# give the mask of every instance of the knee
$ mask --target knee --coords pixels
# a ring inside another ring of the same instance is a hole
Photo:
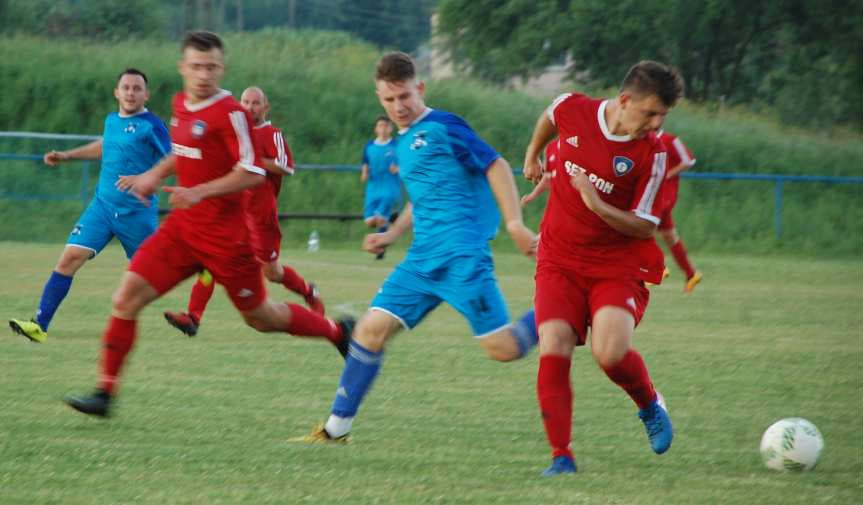
[[[488,357],[493,360],[503,362],[515,361],[521,357],[521,352],[517,343],[513,337],[508,335],[491,335],[481,340],[481,344]]]
[[[370,351],[379,352],[384,346],[388,336],[386,332],[365,323],[361,319],[353,333],[352,339]]]
[[[245,323],[250,327],[260,332],[266,332],[275,331],[266,319],[255,314],[243,313],[243,318]]]
[[[270,282],[274,282],[274,283],[282,281],[281,277],[280,272],[273,268],[268,265],[262,269],[265,278]]]
[[[615,349],[608,348],[599,350],[595,349],[593,351],[594,359],[599,366],[604,369],[612,368],[618,364],[623,358],[627,350],[625,349]]]
[[[129,290],[122,287],[113,293],[112,300],[112,306],[114,314],[120,314],[129,317],[137,315],[141,308],[141,302],[135,294]]]

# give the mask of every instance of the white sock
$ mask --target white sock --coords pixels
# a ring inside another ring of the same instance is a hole
[[[327,432],[331,437],[336,438],[340,437],[349,433],[352,427],[354,417],[347,417],[345,418],[334,415],[330,415],[325,425],[325,428]]]

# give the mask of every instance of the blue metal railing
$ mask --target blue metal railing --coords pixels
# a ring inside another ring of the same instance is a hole
[[[827,176],[770,174],[704,172],[683,172],[680,178],[702,180],[728,180],[765,181],[774,183],[774,234],[779,239],[783,232],[783,208],[784,188],[786,183],[863,184],[863,176]],[[90,186],[90,170],[91,162],[81,161],[81,178],[80,191],[77,195],[65,194],[22,194],[0,192],[0,199],[23,200],[81,200],[85,206],[91,197]],[[357,172],[361,169],[357,165],[339,164],[301,164],[296,166],[300,173],[304,171],[344,172]],[[323,214],[286,214],[282,217],[305,219],[315,218],[344,220],[357,218],[361,215]],[[41,161],[43,155],[27,154],[0,153],[0,160]],[[73,136],[81,140],[91,138],[86,136]],[[520,174],[522,169],[518,168],[513,173]]]

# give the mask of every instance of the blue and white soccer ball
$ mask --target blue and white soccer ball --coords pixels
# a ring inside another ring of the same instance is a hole
[[[804,471],[813,469],[816,465],[824,445],[823,437],[814,424],[802,418],[786,418],[778,421],[767,428],[761,439],[760,450],[763,461],[768,468],[779,471]]]

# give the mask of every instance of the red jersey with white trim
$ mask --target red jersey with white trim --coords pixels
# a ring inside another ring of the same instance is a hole
[[[235,165],[254,173],[264,175],[261,160],[252,140],[250,127],[251,117],[227,91],[223,90],[205,101],[188,104],[182,91],[173,98],[173,115],[170,122],[170,133],[172,141],[172,152],[176,157],[176,174],[178,186],[191,187],[220,178],[230,173]],[[246,241],[247,233],[244,218],[244,197],[242,191],[208,198],[187,209],[175,209],[165,222],[182,228],[184,239],[206,252],[222,253],[236,247],[236,243]]]
[[[560,141],[559,137],[556,137],[546,145],[545,152],[545,161],[544,172],[551,173],[555,172],[559,166],[559,151]]]
[[[278,167],[284,171],[281,175],[267,171],[265,184],[248,189],[247,211],[254,222],[272,224],[271,214],[277,214],[277,198],[280,191],[284,174],[293,174],[293,161],[291,153],[279,129],[274,126],[267,120],[265,123],[252,127],[252,133],[255,144],[263,158],[273,159]]]
[[[653,239],[637,239],[623,234],[611,227],[585,205],[578,190],[571,185],[569,176],[580,170],[595,187],[602,200],[620,209],[633,212],[639,217],[658,224],[661,205],[658,198],[666,168],[666,151],[653,133],[639,139],[611,134],[605,118],[606,101],[578,94],[565,94],[557,98],[547,111],[559,134],[558,160],[551,179],[551,192],[542,222],[538,261],[573,270],[582,276],[594,278],[633,278],[658,283],[664,269],[663,255]]]
[[[683,163],[686,168],[693,166],[696,162],[694,156],[680,138],[664,131],[658,131],[657,136],[666,148],[668,154],[667,163],[667,169],[670,170]],[[668,195],[668,199],[673,203],[676,199],[679,183],[679,174],[666,179],[663,188],[663,193]]]

